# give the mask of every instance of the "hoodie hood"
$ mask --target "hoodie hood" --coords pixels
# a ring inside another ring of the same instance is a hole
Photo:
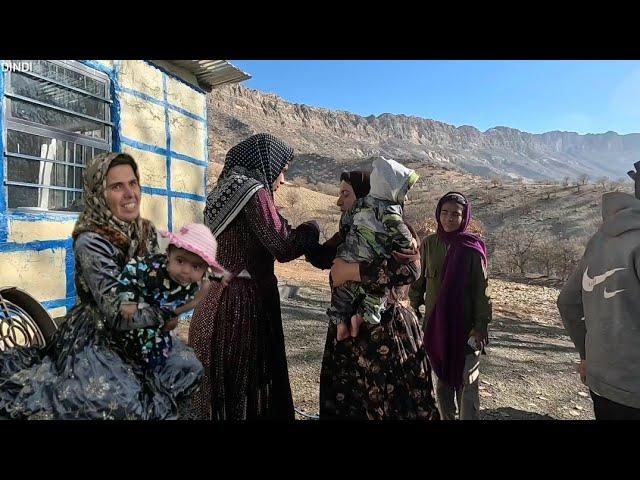
[[[630,230],[640,230],[640,201],[632,195],[620,192],[605,193],[602,197],[602,208],[603,224],[601,228],[602,232],[609,236],[618,236]]]
[[[401,205],[405,202],[406,196],[410,188],[415,184],[419,177],[416,172],[393,160],[380,157],[373,162],[373,170],[370,177],[370,181],[371,185],[370,194],[374,198],[400,204]]]

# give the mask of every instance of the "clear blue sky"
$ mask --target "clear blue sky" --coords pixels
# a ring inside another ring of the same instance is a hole
[[[252,75],[252,79],[243,83],[246,87],[278,95],[290,102],[336,110],[343,110],[364,116],[388,113],[412,115],[437,120],[457,126],[470,125],[484,131],[495,126],[506,126],[532,133],[541,133],[554,130],[573,131],[580,133],[603,133],[611,130],[621,134],[640,133],[640,61],[459,61],[368,61],[356,60],[326,61],[280,60],[238,61],[230,60],[233,64]]]

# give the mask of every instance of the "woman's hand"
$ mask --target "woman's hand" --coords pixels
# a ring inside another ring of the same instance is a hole
[[[333,287],[338,287],[349,281],[361,282],[359,267],[359,263],[349,263],[340,258],[336,258],[334,261],[330,271]]]
[[[392,255],[397,262],[401,264],[409,264],[416,261],[420,261],[420,253],[417,247],[418,246],[412,245],[413,248],[409,249],[401,249],[397,251],[392,252]]]
[[[581,360],[579,367],[579,374],[581,382],[585,385],[587,385],[586,382],[586,360]]]
[[[166,322],[162,328],[163,331],[170,331],[176,328],[178,324],[178,317],[172,317],[171,319]]]
[[[476,344],[481,351],[489,342],[487,330],[481,330],[479,329],[474,331],[474,335],[476,340]]]
[[[310,220],[303,223],[298,226],[295,230],[305,230],[310,231],[313,236],[313,241],[317,243],[319,241],[320,229],[318,222],[314,220]]]
[[[137,311],[138,309],[138,305],[134,303],[125,303],[123,302],[120,307],[120,312],[121,316],[127,320],[131,320]]]

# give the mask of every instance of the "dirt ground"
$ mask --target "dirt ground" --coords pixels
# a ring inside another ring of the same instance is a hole
[[[480,393],[481,397],[481,419],[491,420],[558,419],[594,419],[593,410],[587,387],[580,383],[577,373],[579,358],[560,321],[555,303],[559,292],[557,288],[493,279],[491,283],[494,315],[490,330],[490,343],[481,359]],[[282,312],[288,362],[294,402],[300,410],[310,413],[318,413],[319,379],[322,354],[326,337],[326,311],[329,297],[327,282],[328,272],[312,268],[301,259],[290,263],[277,265],[277,274],[282,285],[289,285],[291,298],[282,298]],[[185,339],[189,322],[182,322],[178,329],[179,335]]]

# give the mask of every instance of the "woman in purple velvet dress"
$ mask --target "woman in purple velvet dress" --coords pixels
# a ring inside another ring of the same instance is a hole
[[[216,186],[208,196],[204,220],[218,240],[218,260],[236,276],[228,287],[213,281],[206,297],[196,309],[189,331],[189,342],[204,366],[205,373],[201,389],[194,397],[194,404],[201,417],[221,420],[254,419],[261,418],[294,419],[294,411],[286,359],[277,279],[274,273],[274,261],[288,262],[302,255],[319,239],[319,229],[314,222],[304,223],[294,230],[276,210],[272,194],[284,181],[284,174],[293,155],[292,148],[271,135],[258,133],[230,149]]]

